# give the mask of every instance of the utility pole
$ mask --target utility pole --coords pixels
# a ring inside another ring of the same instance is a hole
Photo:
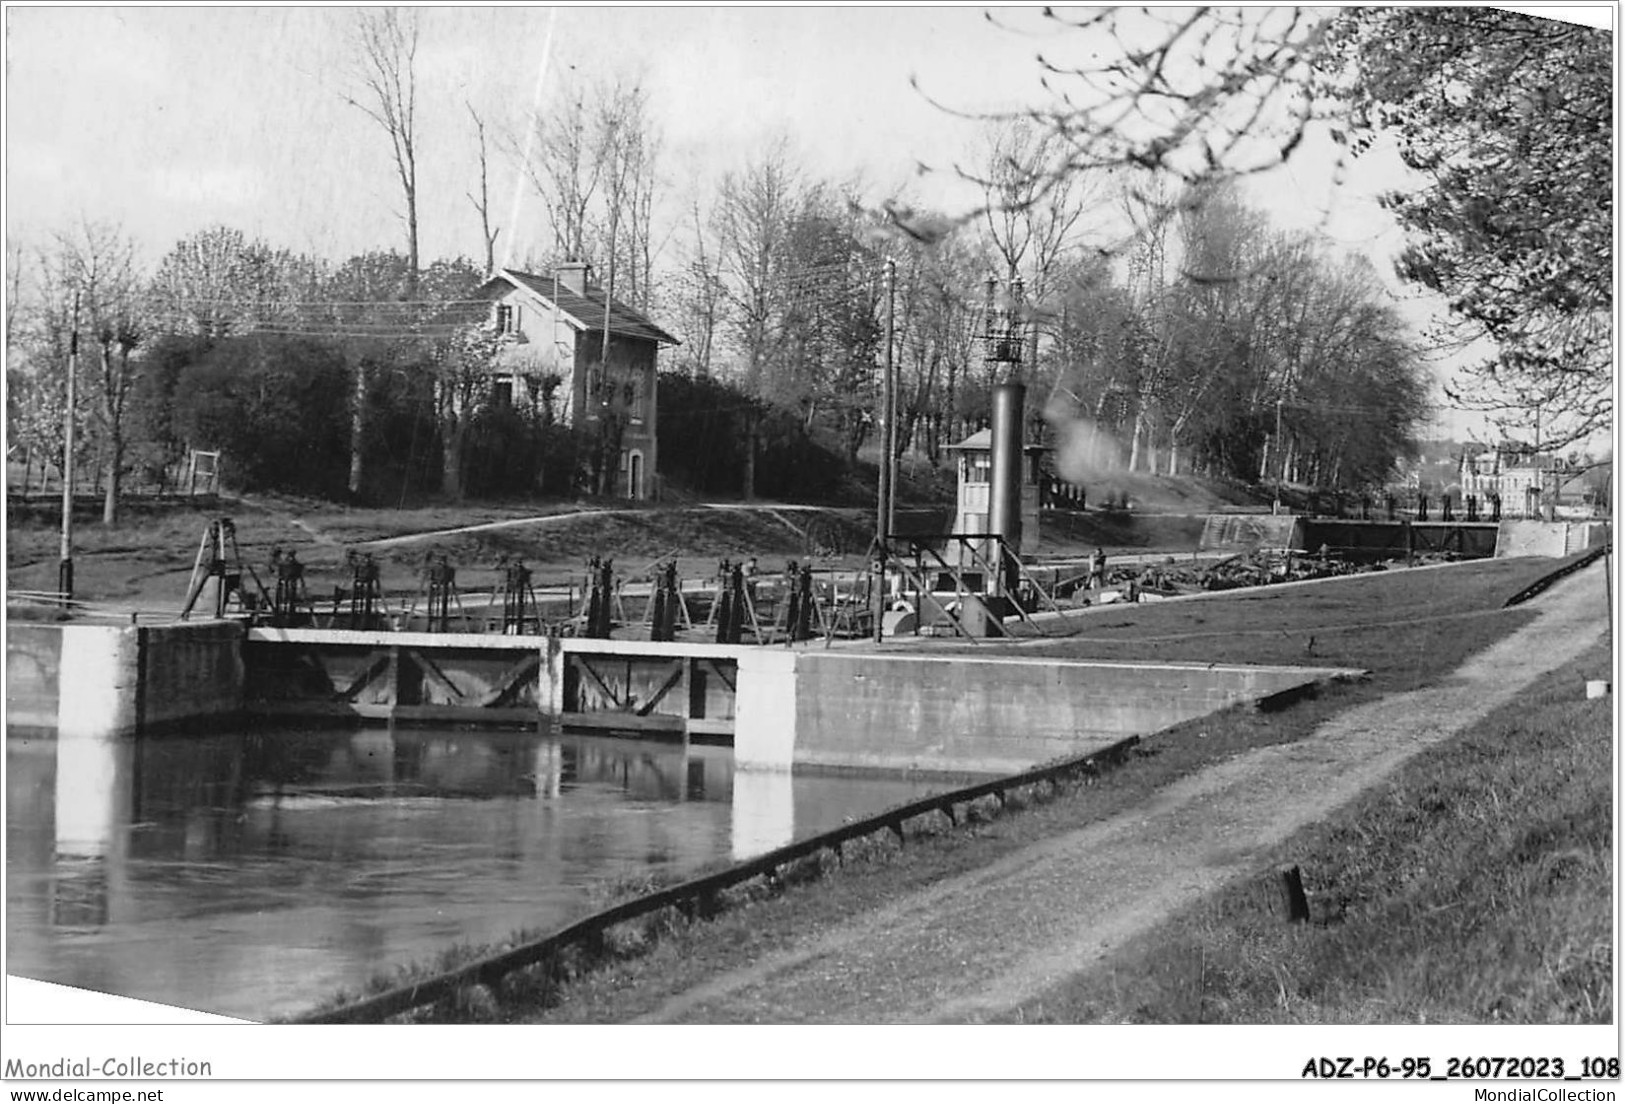
[[[1279,515],[1281,511],[1281,494],[1284,475],[1285,452],[1282,446],[1282,409],[1284,396],[1278,396],[1276,403],[1276,416],[1275,435],[1273,443],[1274,449],[1278,454],[1276,466],[1277,472],[1274,501],[1272,511],[1273,515]]]
[[[897,385],[894,360],[895,302],[896,265],[893,259],[886,260],[886,282],[887,302],[885,328],[885,400],[887,408],[884,431],[884,463],[888,473],[885,483],[887,498],[885,505],[885,534],[888,538],[895,531],[895,512],[897,493]]]
[[[64,420],[63,490],[59,574],[59,595],[65,603],[72,600],[74,591],[74,572],[72,558],[72,521],[74,474],[74,421],[78,351],[79,291],[75,290],[72,316]]]
[[[877,544],[883,545],[889,535],[890,480],[891,470],[889,459],[889,438],[891,407],[891,350],[888,336],[884,355],[880,399],[877,410],[879,453],[877,488],[878,497],[875,528]],[[890,273],[890,261],[887,262],[886,277],[889,293]]]
[[[893,462],[893,435],[895,416],[893,361],[895,262],[888,258],[885,267],[887,303],[882,389],[878,412],[880,451],[875,545],[875,559],[872,565],[874,605],[874,639],[877,644],[883,640],[883,625],[886,608],[886,565],[888,557],[888,543],[894,522],[895,468]]]

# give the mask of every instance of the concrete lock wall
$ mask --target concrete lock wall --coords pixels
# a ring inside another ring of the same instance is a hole
[[[1571,537],[1571,529],[1585,528],[1583,539],[1589,542],[1592,535],[1590,530],[1595,527],[1606,541],[1607,526],[1590,523],[1549,522],[1537,520],[1503,520],[1499,526],[1494,556],[1498,558],[1533,556],[1560,558],[1571,553],[1592,546],[1588,543],[1573,547],[1575,534]]]
[[[242,645],[244,626],[231,621],[207,621],[139,629],[141,691],[138,722],[142,729],[202,718],[234,715],[243,709],[245,677]]]
[[[8,723],[55,729],[59,738],[100,738],[121,736],[180,722],[236,714],[243,706],[242,626],[229,622],[201,622],[148,628],[105,625],[7,625]]]
[[[1257,699],[1340,674],[1330,669],[1099,663],[1043,659],[853,655],[775,652],[773,671],[742,663],[740,699],[735,729],[735,762],[743,769],[788,769],[799,765],[893,770],[1008,773],[1065,755],[1086,754],[1128,736],[1148,734],[1239,702]]]
[[[1611,541],[1611,523],[1607,521],[1584,521],[1568,523],[1567,546],[1567,553],[1572,554],[1603,546]]]

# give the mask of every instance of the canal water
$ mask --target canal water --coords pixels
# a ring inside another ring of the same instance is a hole
[[[563,733],[412,729],[286,729],[91,742],[7,734],[7,969],[15,975],[252,1020],[291,1015],[408,962],[429,962],[450,945],[498,942],[521,928],[545,933],[603,906],[609,887],[657,874],[682,874],[718,860],[740,860],[953,784],[946,781],[734,771],[730,749]]]

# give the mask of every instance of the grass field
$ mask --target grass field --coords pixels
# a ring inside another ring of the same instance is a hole
[[[350,510],[318,502],[268,497],[196,506],[172,505],[150,510],[133,506],[119,527],[103,527],[86,499],[75,512],[75,596],[85,602],[123,605],[155,612],[179,609],[203,534],[217,517],[232,517],[241,560],[267,580],[273,548],[296,550],[313,595],[350,582],[344,556],[351,546],[370,553],[379,562],[385,591],[396,595],[416,593],[427,556],[444,555],[457,568],[459,584],[466,588],[491,587],[500,577],[497,562],[505,556],[523,558],[539,583],[579,577],[589,556],[613,556],[619,571],[637,579],[661,557],[681,555],[685,574],[714,570],[717,558],[756,555],[768,566],[809,555],[809,524],[820,544],[834,542],[860,558],[867,547],[869,522],[860,511],[776,514],[763,511],[641,508],[622,502],[385,510]],[[55,592],[60,551],[59,512],[50,504],[7,508],[7,582],[13,590]],[[446,534],[370,548],[365,543],[495,522],[518,522],[533,518],[545,519],[533,524]]]
[[[590,556],[613,557],[618,573],[638,581],[661,559],[677,556],[685,578],[710,574],[720,558],[759,557],[764,570],[778,570],[786,559],[805,560],[816,553],[819,566],[853,569],[863,562],[873,534],[873,511],[862,509],[787,510],[707,508],[699,503],[656,505],[619,500],[494,503],[419,506],[401,509],[351,508],[324,501],[272,495],[212,500],[127,500],[120,525],[103,526],[99,502],[85,495],[76,500],[74,537],[75,595],[79,600],[159,613],[179,609],[201,540],[212,521],[232,517],[241,559],[268,580],[272,549],[293,549],[306,567],[306,582],[314,595],[351,584],[344,553],[353,546],[377,559],[385,592],[406,596],[420,591],[423,567],[429,556],[446,556],[464,589],[490,588],[500,578],[499,559],[522,558],[538,583],[579,579]],[[1045,518],[1043,550],[1046,555],[1080,554],[1088,549],[1190,551],[1201,530],[1201,517],[1060,513]],[[7,583],[14,591],[56,591],[60,552],[60,503],[38,495],[32,499],[7,498]],[[935,532],[951,522],[951,508],[920,512],[925,529]],[[488,523],[519,523],[469,532],[452,531]]]

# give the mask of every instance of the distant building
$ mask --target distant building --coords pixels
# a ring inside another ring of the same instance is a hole
[[[657,356],[660,345],[679,345],[678,340],[632,307],[609,297],[592,279],[590,265],[567,262],[550,277],[501,268],[475,293],[492,304],[491,322],[507,339],[497,361],[504,372],[497,379],[496,401],[528,403],[543,397],[549,376],[557,380],[553,413],[561,425],[583,426],[609,419],[620,429],[618,493],[632,499],[652,497],[657,463]],[[608,356],[604,356],[607,312]]]
[[[1476,495],[1484,502],[1492,494],[1500,494],[1503,517],[1541,517],[1546,496],[1551,496],[1554,509],[1566,513],[1579,506],[1584,491],[1571,467],[1556,457],[1537,454],[1516,446],[1499,446],[1484,449],[1476,453],[1463,453],[1460,464],[1459,484],[1462,495]]]

